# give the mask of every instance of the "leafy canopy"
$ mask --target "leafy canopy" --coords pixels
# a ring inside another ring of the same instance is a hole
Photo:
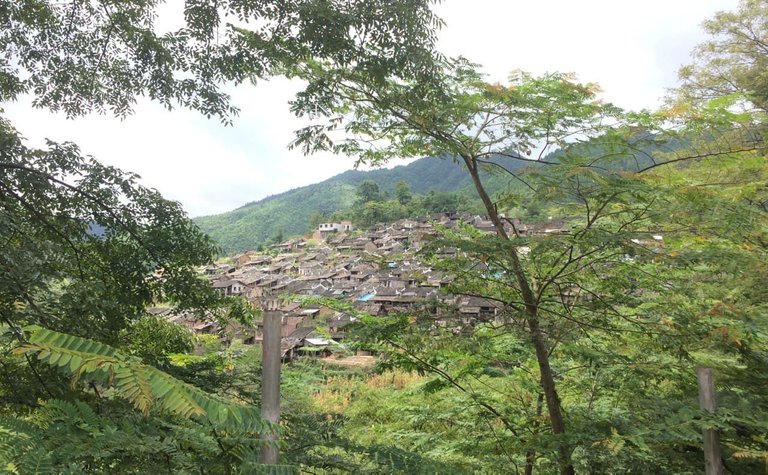
[[[166,200],[156,191],[138,185],[136,176],[99,163],[91,157],[83,156],[75,144],[49,142],[45,149],[27,147],[20,135],[6,120],[0,120],[0,235],[4,243],[0,254],[3,270],[0,276],[0,293],[2,297],[2,318],[5,323],[20,326],[34,323],[69,332],[114,340],[119,330],[144,313],[146,306],[158,301],[169,301],[186,308],[214,305],[217,299],[197,273],[195,267],[209,262],[215,251],[215,245],[191,223],[178,203]]]
[[[702,25],[711,38],[697,46],[693,52],[694,62],[681,68],[679,74],[683,83],[677,92],[685,99],[699,103],[713,99],[736,95],[749,101],[751,105],[763,112],[768,112],[768,36],[768,6],[764,0],[741,0],[736,11],[721,11]]]
[[[187,472],[201,470],[217,473],[292,472],[292,467],[259,467],[257,438],[241,430],[263,428],[255,409],[209,395],[102,342],[117,343],[122,332],[143,315],[147,305],[164,301],[179,309],[212,309],[220,316],[223,304],[244,321],[252,316],[249,308],[222,302],[195,272],[196,267],[210,262],[217,249],[187,218],[180,205],[139,184],[137,176],[100,164],[70,143],[48,142],[44,148],[31,148],[8,121],[0,117],[0,317],[6,330],[0,339],[6,350],[22,344],[15,357],[4,351],[0,402],[20,416],[0,419],[0,459],[3,469],[39,472]],[[228,122],[237,111],[224,91],[224,85],[293,73],[294,63],[311,57],[354,70],[376,82],[389,77],[429,76],[437,19],[429,8],[431,0],[370,0],[259,2],[244,0],[189,0],[184,3],[183,26],[169,28],[163,22],[173,19],[158,0],[85,0],[81,1],[25,0],[0,3],[0,101],[13,101],[29,93],[35,106],[65,113],[69,117],[95,112],[124,116],[131,113],[137,97],[146,97],[170,108],[182,105]],[[89,390],[73,392],[40,360],[75,375],[75,385],[87,377]],[[151,361],[169,349],[146,345],[146,332],[139,323],[131,329],[145,341],[132,349]],[[142,412],[142,418],[117,405],[114,396],[126,399]],[[27,335],[20,329],[30,324],[45,326]],[[30,411],[40,424],[32,424],[20,414]],[[56,401],[56,396],[86,402],[71,404]],[[98,415],[86,403],[99,407]],[[43,409],[38,402],[49,397]]]
[[[169,108],[179,105],[228,121],[237,111],[222,88],[228,82],[240,83],[268,77],[283,72],[301,58],[319,58],[363,72],[373,78],[383,78],[395,73],[413,74],[427,66],[439,22],[430,9],[431,0],[347,0],[332,2],[316,0],[294,0],[283,2],[255,2],[248,0],[188,0],[183,3],[183,14],[161,0],[90,0],[71,2],[44,0],[22,0],[0,4],[0,101],[14,100],[23,94],[33,94],[35,106],[64,111],[69,117],[95,111],[123,116],[131,112],[137,97],[145,96]],[[181,27],[174,24],[183,16]]]

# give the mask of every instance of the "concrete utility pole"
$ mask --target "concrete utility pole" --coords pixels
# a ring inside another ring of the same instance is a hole
[[[705,475],[723,475],[723,469],[720,448],[719,433],[714,429],[703,429],[704,450],[705,460]],[[712,369],[705,367],[698,367],[696,368],[699,391],[699,400],[700,408],[711,413],[715,412],[716,408],[714,378]]]
[[[280,416],[280,375],[281,353],[281,338],[280,334],[282,313],[278,311],[266,311],[263,317],[262,364],[262,390],[261,413],[263,419],[277,427]],[[263,431],[262,437],[261,464],[277,464],[279,457],[278,437],[276,432]]]

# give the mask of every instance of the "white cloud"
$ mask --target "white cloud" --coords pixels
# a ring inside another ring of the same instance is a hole
[[[44,139],[76,142],[84,153],[93,155],[101,161],[139,174],[144,185],[157,188],[168,198],[180,201],[192,216],[218,213],[229,210],[251,201],[295,187],[317,182],[350,168],[352,160],[343,157],[321,156],[305,157],[297,150],[290,151],[286,148],[300,124],[289,112],[286,103],[295,88],[283,80],[252,86],[244,86],[234,92],[234,100],[243,110],[232,127],[224,127],[214,119],[209,120],[192,111],[182,110],[167,111],[157,104],[140,101],[135,114],[122,120],[109,116],[92,115],[67,121],[64,116],[30,108],[28,98],[6,107],[7,114],[32,145],[42,145]]]
[[[31,108],[27,99],[6,106],[6,114],[34,144],[45,138],[73,141],[102,161],[142,175],[144,184],[158,189],[167,197],[180,201],[192,216],[227,211],[245,203],[298,186],[318,182],[352,167],[353,159],[324,155],[308,157],[286,148],[301,123],[289,113],[287,103],[299,86],[282,79],[232,89],[234,103],[243,110],[231,128],[187,110],[166,111],[159,105],[140,101],[135,114],[123,121],[107,116],[90,116],[69,121],[60,116]],[[656,107],[666,87],[674,86],[677,67],[688,59],[689,50],[702,38],[698,25],[718,10],[736,9],[737,0],[661,1],[634,2],[610,0],[539,0],[535,2],[504,0],[448,0],[437,8],[448,24],[441,34],[440,48],[449,55],[462,54],[483,65],[491,80],[504,81],[509,70],[520,69],[541,73],[548,71],[572,71],[583,81],[600,83],[607,99],[627,108]]]
[[[737,0],[700,0],[690,1],[648,0],[641,2],[610,0],[540,0],[533,2],[506,0],[477,0],[470,2],[453,0],[446,2],[437,9],[448,24],[440,37],[441,49],[451,55],[461,54],[483,65],[491,80],[504,81],[508,72],[516,68],[540,74],[546,72],[575,72],[582,81],[600,83],[607,99],[621,106],[634,109],[657,106],[665,88],[674,86],[677,68],[688,59],[689,50],[702,38],[698,25],[716,11],[737,8]]]

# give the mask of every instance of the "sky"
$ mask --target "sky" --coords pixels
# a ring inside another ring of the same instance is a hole
[[[133,115],[123,120],[107,116],[93,115],[70,120],[58,114],[31,108],[29,97],[3,106],[7,116],[32,145],[41,145],[44,139],[76,142],[84,152],[104,162],[141,175],[143,184],[157,189],[166,197],[180,202],[191,217],[224,212],[264,197],[323,180],[353,167],[354,158],[325,154],[306,157],[298,150],[287,150],[294,131],[303,124],[290,114],[287,103],[300,86],[280,78],[259,83],[230,89],[234,104],[242,110],[232,126],[226,127],[195,112],[180,109],[168,111],[157,104],[140,100]],[[575,73],[581,82],[596,82],[602,87],[604,99],[627,109],[658,108],[667,88],[675,87],[678,67],[690,61],[690,50],[705,37],[699,25],[719,10],[736,10],[738,0],[523,0],[444,0],[435,8],[446,24],[439,36],[438,48],[448,56],[462,55],[481,65],[489,80],[503,82],[511,70],[523,70],[538,74],[557,71]]]

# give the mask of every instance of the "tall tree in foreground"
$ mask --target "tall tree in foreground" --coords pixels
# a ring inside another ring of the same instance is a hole
[[[678,167],[659,168],[640,175],[555,166],[542,170],[539,178],[528,177],[548,201],[547,212],[567,217],[567,234],[524,235],[509,241],[471,229],[448,229],[430,244],[433,268],[457,277],[447,291],[479,299],[478,305],[499,309],[468,322],[467,315],[446,307],[437,315],[415,311],[397,315],[366,318],[360,336],[388,353],[387,364],[432,375],[423,391],[438,392],[437,401],[455,400],[453,411],[475,415],[452,421],[457,430],[488,432],[465,453],[491,472],[497,464],[513,461],[522,473],[554,473],[553,451],[559,438],[552,436],[540,412],[543,401],[535,355],[528,339],[518,293],[510,278],[512,266],[507,248],[514,246],[525,252],[519,258],[536,291],[540,325],[550,344],[550,353],[577,473],[698,473],[703,463],[700,428],[717,427],[723,435],[727,467],[736,474],[758,471],[767,445],[760,435],[766,415],[765,396],[756,386],[766,346],[764,308],[767,215],[759,203],[765,203],[768,172],[763,159],[744,152]],[[714,416],[700,413],[696,399],[695,366],[714,365],[719,376],[720,413]],[[364,426],[375,425],[381,434],[401,424],[370,410]],[[437,406],[417,420],[441,417]],[[412,441],[418,442],[424,427],[414,424]],[[447,260],[440,255],[447,246],[458,251]]]
[[[520,178],[506,163],[521,160],[536,163],[554,148],[566,146],[572,140],[604,133],[603,121],[616,117],[616,108],[596,102],[594,86],[577,84],[568,76],[556,74],[538,78],[520,72],[509,86],[485,83],[470,63],[460,59],[446,62],[440,80],[432,83],[392,81],[383,85],[369,84],[349,72],[313,64],[307,65],[306,74],[324,78],[325,89],[311,91],[321,100],[320,107],[340,112],[332,117],[328,126],[317,125],[301,130],[295,143],[307,152],[324,149],[356,155],[362,163],[379,163],[391,157],[430,156],[449,156],[464,163],[500,239],[509,242],[511,230],[481,182],[480,172],[483,167],[497,168],[508,172],[512,178]],[[512,301],[519,302],[531,343],[535,351],[550,421],[554,433],[562,436],[558,446],[562,473],[573,473],[570,447],[550,359],[551,344],[541,326],[536,290],[515,246],[505,246],[517,295]],[[301,95],[294,105],[294,110],[302,116],[316,106],[313,96]],[[331,135],[340,122],[348,134],[337,138]]]
[[[551,362],[562,339],[596,325],[619,333],[632,331],[610,322],[623,316],[617,309],[623,292],[632,291],[632,281],[623,274],[624,284],[613,290],[614,301],[603,301],[601,291],[585,297],[591,304],[577,308],[590,316],[574,319],[573,298],[593,286],[580,284],[575,276],[616,262],[632,239],[652,233],[647,215],[652,194],[643,182],[626,175],[625,171],[643,172],[710,153],[716,155],[754,150],[755,146],[732,138],[732,148],[721,149],[719,132],[694,136],[677,133],[658,136],[656,118],[647,114],[625,115],[615,107],[597,101],[595,86],[578,84],[570,76],[556,73],[537,78],[521,72],[513,73],[509,85],[489,84],[463,59],[442,62],[443,73],[433,82],[390,81],[385,84],[371,84],[350,72],[317,62],[307,64],[301,74],[325,79],[314,84],[324,86],[300,95],[293,108],[300,116],[318,108],[330,111],[328,123],[313,124],[299,131],[294,145],[307,151],[328,150],[356,155],[362,163],[378,163],[394,157],[448,156],[464,164],[497,234],[495,242],[476,255],[484,261],[504,261],[497,268],[484,271],[474,290],[497,299],[518,313],[514,321],[524,329],[535,354],[540,384],[557,449],[561,474],[574,473],[572,455],[575,439],[568,431],[557,384],[559,376]],[[580,213],[565,238],[546,239],[528,258],[523,258],[520,248],[526,245],[511,221],[507,221],[484,186],[480,173],[483,168],[496,171],[529,187],[532,193],[567,207],[577,203]],[[495,279],[505,291],[491,296],[483,285],[493,288]],[[535,183],[528,180],[526,172],[545,168]],[[613,275],[609,270],[592,275],[596,283]],[[725,121],[737,118],[724,110]]]

